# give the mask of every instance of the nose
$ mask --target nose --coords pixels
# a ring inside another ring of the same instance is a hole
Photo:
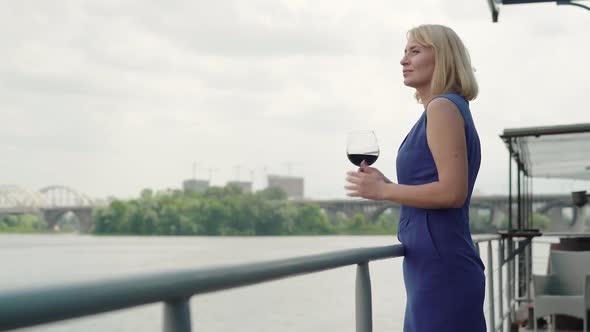
[[[408,64],[409,64],[408,58],[406,54],[403,54],[405,55],[401,58],[400,63],[403,67],[404,66]]]

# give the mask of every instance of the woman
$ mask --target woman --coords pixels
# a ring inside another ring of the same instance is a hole
[[[409,31],[407,44],[401,62],[405,85],[416,89],[415,98],[424,105],[425,110],[400,146],[396,160],[398,183],[392,183],[377,169],[362,163],[358,172],[348,172],[346,188],[349,196],[391,201],[401,205],[398,238],[405,248],[403,268],[407,297],[404,325],[404,332],[478,332],[486,330],[483,308],[485,289],[484,268],[471,238],[468,216],[470,199],[480,164],[480,142],[469,109],[469,101],[477,97],[478,89],[468,53],[458,36],[448,27],[437,25],[423,25]]]

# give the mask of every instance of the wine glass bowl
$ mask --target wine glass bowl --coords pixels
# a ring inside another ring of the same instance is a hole
[[[354,131],[347,134],[347,155],[349,160],[356,166],[360,166],[363,160],[365,161],[367,165],[371,165],[378,159],[379,153],[379,147],[375,133],[371,130],[365,130],[361,131]]]

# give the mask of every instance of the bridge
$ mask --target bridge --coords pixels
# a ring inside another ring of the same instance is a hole
[[[88,232],[93,224],[92,211],[98,205],[96,201],[74,189],[64,186],[56,185],[43,188],[37,192],[30,191],[14,185],[0,185],[0,216],[20,214],[30,214],[37,215],[48,224],[49,229],[54,229],[60,219],[67,213],[73,213],[78,220],[80,232]],[[588,208],[580,209],[574,207],[570,195],[547,194],[533,195],[533,211],[547,215],[552,222],[547,231],[570,231],[579,212],[586,213]],[[334,200],[307,200],[295,201],[296,204],[303,203],[312,203],[316,204],[329,215],[341,214],[347,217],[352,217],[357,214],[361,214],[371,221],[376,221],[387,209],[399,210],[400,205],[387,201],[375,201],[359,199],[336,199]],[[472,210],[487,217],[495,226],[500,226],[502,222],[508,218],[508,200],[506,195],[481,195],[472,197],[471,206]],[[513,211],[516,211],[516,202],[513,202]]]
[[[553,194],[540,194],[532,196],[533,204],[533,211],[547,216],[551,219],[552,223],[549,227],[548,231],[567,231],[577,218],[577,214],[585,211],[574,207],[572,200],[571,195]],[[340,213],[349,218],[357,214],[361,214],[371,221],[377,220],[380,215],[391,209],[399,211],[400,205],[387,201],[376,201],[360,199],[337,199],[335,200],[305,200],[300,202],[305,202],[318,204],[320,208],[330,215],[336,214]],[[508,218],[508,197],[503,195],[481,195],[472,197],[470,208],[476,212],[487,216],[493,225],[500,226],[502,222]],[[516,218],[516,199],[513,200],[513,218]]]
[[[31,214],[38,216],[48,224],[49,229],[55,229],[58,222],[66,213],[73,213],[76,217],[79,223],[79,232],[88,232],[93,225],[92,212],[93,208],[97,205],[93,199],[69,187],[56,185],[43,188],[37,192],[27,190],[15,185],[0,185],[0,218],[7,215]]]

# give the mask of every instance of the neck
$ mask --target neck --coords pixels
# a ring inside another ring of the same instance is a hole
[[[430,87],[425,87],[423,88],[418,88],[416,89],[418,94],[420,97],[421,102],[425,108],[433,97],[432,94]]]

